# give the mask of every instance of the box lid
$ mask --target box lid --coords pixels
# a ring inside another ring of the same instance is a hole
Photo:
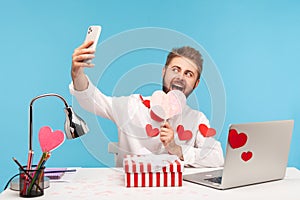
[[[173,155],[166,154],[156,155],[151,154],[147,155],[126,155],[123,161],[123,166],[125,173],[138,173],[157,172],[183,172],[184,165],[183,163],[177,156]]]

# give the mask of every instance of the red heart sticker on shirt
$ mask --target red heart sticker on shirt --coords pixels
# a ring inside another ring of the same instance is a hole
[[[154,137],[158,135],[159,133],[159,129],[157,128],[153,128],[151,124],[147,124],[145,128],[146,128],[147,135],[150,137]]]
[[[208,128],[205,124],[200,124],[198,128],[199,128],[200,133],[205,137],[211,137],[215,135],[216,135],[216,130],[212,128]]]
[[[38,136],[40,145],[43,152],[49,152],[55,149],[61,145],[64,142],[65,136],[63,132],[59,130],[53,131],[52,130],[50,127],[46,126],[44,126],[39,130],[39,134]]]
[[[233,149],[238,148],[239,148],[245,145],[247,141],[247,135],[244,133],[238,133],[235,129],[231,129],[230,128],[229,133],[228,141],[230,145]]]
[[[177,129],[178,137],[180,140],[189,140],[191,139],[193,135],[191,131],[189,130],[184,130],[184,127],[182,125],[178,125]]]
[[[142,96],[143,95],[139,95],[140,98],[143,104],[148,108],[150,108],[150,100],[144,100]]]
[[[246,162],[250,160],[252,158],[253,154],[251,151],[247,151],[249,152],[243,152],[241,155],[242,160],[244,160]]]

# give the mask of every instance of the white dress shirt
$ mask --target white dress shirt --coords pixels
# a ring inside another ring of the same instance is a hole
[[[129,96],[121,97],[110,97],[105,95],[89,81],[89,85],[87,89],[83,91],[76,91],[73,86],[73,82],[69,85],[70,93],[75,96],[75,97],[82,108],[99,116],[112,120],[118,126],[119,150],[116,166],[122,166],[122,161],[125,154],[140,154],[141,150],[146,148],[149,151],[156,154],[168,153],[161,142],[159,135],[154,137],[148,136],[146,129],[147,124],[151,125],[153,129],[159,129],[162,122],[155,121],[150,116],[150,109],[144,104],[142,100],[149,100],[151,97],[142,97],[138,94],[133,94]],[[192,109],[189,106],[185,105],[181,114],[176,115],[168,120],[174,131],[174,137],[175,143],[181,146],[185,165],[196,167],[217,167],[222,166],[224,162],[223,153],[220,142],[211,137],[204,137],[199,130],[199,124],[206,124],[209,128],[209,121],[203,113]],[[192,132],[192,137],[188,140],[180,140],[178,136],[177,127],[180,125],[184,126],[184,130],[188,130]]]

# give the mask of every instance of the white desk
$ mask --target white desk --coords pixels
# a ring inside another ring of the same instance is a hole
[[[243,187],[222,191],[195,184],[183,181],[183,187],[155,187],[151,188],[147,187],[143,188],[126,188],[124,185],[124,175],[121,169],[99,168],[79,168],[74,178],[71,182],[50,182],[50,188],[44,190],[44,195],[40,197],[35,197],[36,200],[42,199],[53,200],[61,199],[66,200],[80,200],[107,199],[111,200],[120,199],[124,200],[131,199],[139,200],[152,199],[158,200],[159,199],[171,199],[169,200],[182,199],[190,200],[197,199],[232,200],[236,199],[240,200],[247,199],[269,199],[273,200],[277,199],[292,200],[300,200],[300,171],[295,168],[287,168],[286,176],[284,180],[277,181]],[[7,189],[0,194],[0,200],[20,199],[18,192]],[[185,169],[184,174],[193,173],[202,169]]]

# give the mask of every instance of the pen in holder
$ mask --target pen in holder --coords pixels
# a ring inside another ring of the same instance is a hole
[[[44,174],[45,166],[38,167],[34,166],[31,167],[31,169],[27,169],[27,166],[23,166],[25,167],[20,168],[19,185],[19,196],[22,197],[35,197],[42,196],[44,193]]]

